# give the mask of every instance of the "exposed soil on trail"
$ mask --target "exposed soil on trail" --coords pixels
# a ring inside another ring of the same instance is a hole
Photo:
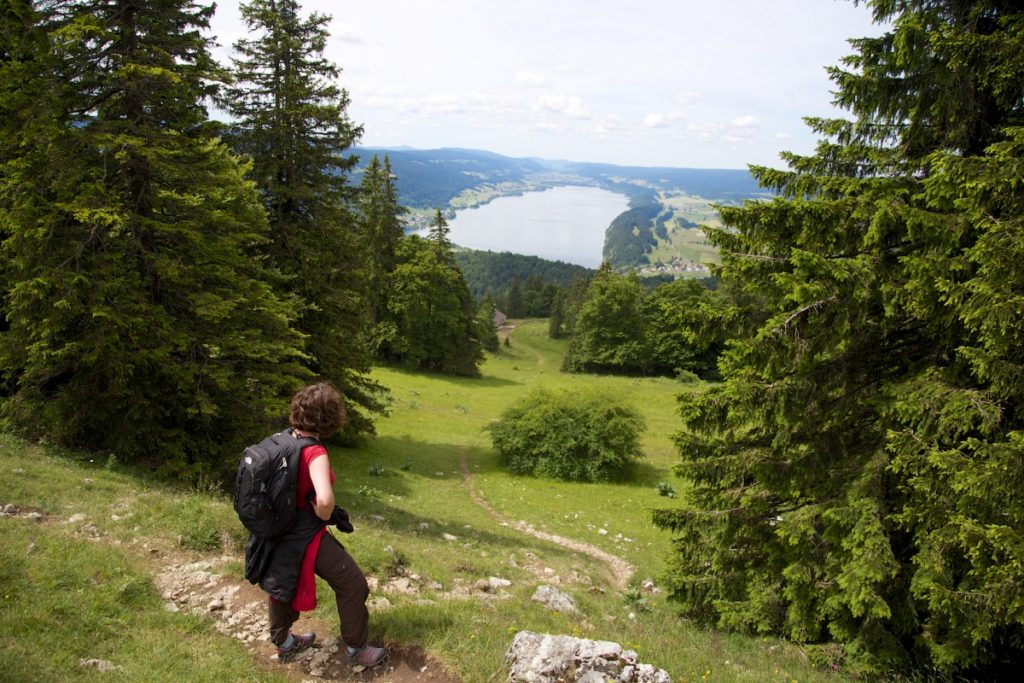
[[[553,543],[570,550],[587,555],[608,564],[611,571],[609,580],[618,589],[625,590],[635,572],[635,567],[625,560],[594,546],[581,541],[539,530],[525,521],[510,519],[493,508],[473,485],[472,476],[464,453],[460,453],[459,463],[463,479],[473,502],[502,524],[532,537]]]
[[[372,615],[370,643],[387,646],[391,654],[388,661],[371,670],[351,665],[337,636],[338,626],[303,615],[295,625],[295,632],[314,631],[317,635],[317,643],[290,662],[278,662],[275,647],[269,642],[267,596],[260,588],[234,576],[240,557],[236,555],[205,556],[197,553],[187,553],[169,542],[138,538],[127,544],[111,538],[81,513],[67,518],[46,514],[36,508],[9,504],[0,506],[0,514],[27,518],[39,523],[69,525],[74,536],[97,542],[106,542],[143,557],[155,567],[154,581],[166,609],[173,612],[187,611],[211,617],[218,632],[240,640],[263,668],[284,674],[289,680],[334,682],[377,681],[384,683],[461,683],[460,679],[451,675],[416,646],[386,642],[374,637]],[[321,595],[320,600],[333,599],[331,595]]]
[[[511,336],[511,332],[516,329],[516,324],[504,324],[495,331],[498,333],[500,338],[503,340]],[[532,348],[528,349],[535,357],[538,368],[542,368],[545,362],[544,356],[539,352]],[[504,337],[500,336],[503,331],[504,333]]]
[[[432,681],[436,683],[457,683],[459,679],[453,677],[416,647],[383,642],[391,652],[387,663],[371,669],[351,666],[345,654],[343,643],[335,636],[328,635],[337,632],[337,626],[304,616],[293,626],[296,632],[317,632],[317,643],[288,663],[277,662],[276,649],[268,640],[267,595],[256,586],[232,578],[222,573],[226,564],[239,560],[236,556],[225,555],[220,557],[191,561],[186,557],[166,558],[165,568],[156,577],[157,588],[166,601],[165,608],[172,611],[187,610],[205,614],[214,619],[217,630],[243,642],[256,658],[278,667],[295,680],[344,681],[375,681],[401,683],[416,681]],[[374,639],[371,629],[371,641],[379,645],[379,639]],[[321,600],[331,597],[321,595]]]

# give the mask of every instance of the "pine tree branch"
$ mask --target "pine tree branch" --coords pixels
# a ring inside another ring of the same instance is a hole
[[[826,304],[837,301],[837,297],[834,295],[824,299],[820,300],[802,307],[789,316],[780,327],[784,330],[787,329],[792,321],[801,316],[809,312],[818,310],[819,309]]]

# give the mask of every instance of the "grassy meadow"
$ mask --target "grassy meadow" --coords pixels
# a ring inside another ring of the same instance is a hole
[[[662,595],[635,590],[646,577],[658,581],[672,539],[649,523],[652,508],[682,504],[686,486],[670,473],[677,458],[670,435],[678,428],[674,399],[682,391],[700,391],[670,379],[570,376],[559,372],[564,343],[548,339],[546,321],[518,321],[502,351],[485,362],[482,379],[452,378],[385,367],[373,374],[393,392],[390,414],[377,422],[378,436],[359,448],[331,450],[339,502],[351,512],[357,533],[341,538],[367,574],[382,580],[405,571],[441,584],[410,595],[387,594],[392,606],[371,615],[371,637],[387,643],[417,645],[453,674],[468,682],[504,680],[503,656],[515,632],[524,629],[617,641],[637,651],[641,660],[667,669],[676,681],[838,681],[843,675],[817,670],[799,647],[773,639],[720,633],[696,627],[677,617]],[[122,680],[278,680],[270,662],[254,661],[241,644],[214,631],[203,617],[165,612],[152,579],[166,554],[208,555],[237,554],[239,581],[244,535],[226,496],[149,481],[109,458],[64,452],[0,435],[0,504],[39,511],[42,521],[0,516],[0,678],[7,680],[79,680],[98,675],[77,665],[80,658],[97,657],[117,662],[123,669],[104,675]],[[573,484],[515,476],[504,471],[484,429],[508,406],[539,385],[555,390],[590,388],[614,392],[645,415],[644,461],[630,482],[610,484]],[[524,521],[539,530],[590,543],[635,565],[632,590],[619,591],[605,563],[524,534],[486,512],[472,497],[474,490],[506,520]],[[582,618],[554,612],[529,599],[539,584],[556,582],[580,604]],[[459,597],[457,589],[488,577],[507,578],[513,585],[488,599]],[[316,618],[335,625],[334,607],[323,586]],[[92,537],[68,519],[85,514],[96,532]],[[659,495],[656,484],[669,482],[681,496],[673,500]]]
[[[677,258],[705,264],[720,264],[720,257],[717,248],[709,242],[701,228],[685,227],[679,220],[683,219],[699,225],[720,226],[721,220],[717,210],[711,201],[701,197],[677,193],[670,194],[662,192],[658,195],[661,205],[673,211],[674,217],[667,223],[668,239],[658,239],[658,243],[648,255],[651,263],[668,263]]]

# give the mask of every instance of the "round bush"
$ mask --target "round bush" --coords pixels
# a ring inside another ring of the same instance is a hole
[[[503,413],[502,418],[488,427],[495,448],[513,472],[576,481],[601,481],[622,477],[636,460],[642,456],[638,439],[644,428],[643,419],[637,412],[608,395],[571,392],[556,394],[546,390],[536,390]]]

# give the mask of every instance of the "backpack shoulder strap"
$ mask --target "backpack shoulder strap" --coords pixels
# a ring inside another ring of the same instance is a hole
[[[320,440],[314,437],[297,437],[291,429],[285,429],[277,435],[282,438],[283,443],[291,443],[288,449],[289,455],[289,466],[295,466],[296,473],[301,456],[302,451],[309,446],[321,444]]]

